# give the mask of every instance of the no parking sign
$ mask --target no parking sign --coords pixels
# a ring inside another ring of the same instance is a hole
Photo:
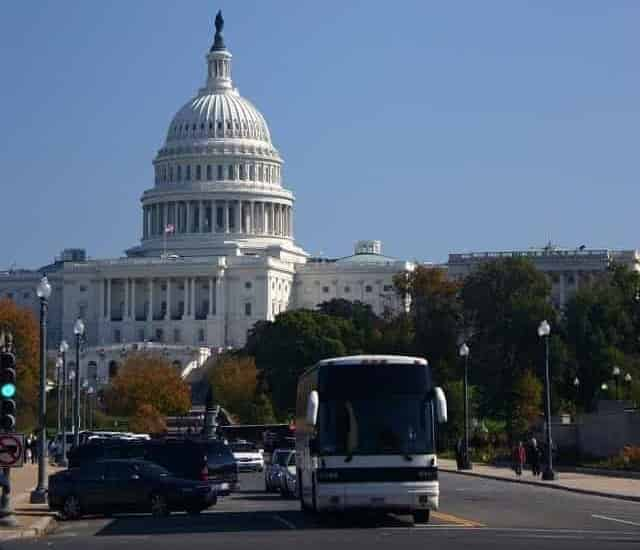
[[[24,463],[24,434],[0,434],[0,467],[4,468],[15,467],[22,467]]]

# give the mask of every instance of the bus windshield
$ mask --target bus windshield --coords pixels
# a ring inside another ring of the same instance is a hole
[[[434,453],[432,405],[423,395],[413,395],[403,394],[366,398],[358,396],[351,399],[343,398],[325,400],[321,401],[319,413],[319,435],[320,453],[325,454],[357,455],[400,454],[406,455]]]

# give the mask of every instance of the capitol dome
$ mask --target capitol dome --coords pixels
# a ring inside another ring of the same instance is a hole
[[[214,42],[206,56],[207,70],[206,82],[196,95],[181,107],[170,122],[165,141],[153,161],[155,176],[154,186],[142,195],[143,225],[141,245],[126,252],[133,256],[152,256],[170,251],[183,256],[219,255],[225,253],[224,249],[234,245],[253,253],[274,246],[293,247],[293,194],[282,186],[282,158],[273,144],[266,120],[252,103],[241,96],[233,84],[231,76],[232,55],[225,46],[222,32],[224,21],[218,12]]]

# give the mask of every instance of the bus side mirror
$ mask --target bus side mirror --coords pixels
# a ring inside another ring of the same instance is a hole
[[[444,392],[441,387],[435,387],[434,390],[434,400],[436,412],[437,421],[441,424],[447,422],[447,405],[446,398]]]
[[[317,423],[317,419],[319,404],[319,396],[317,390],[310,391],[307,407],[306,421],[308,425],[315,427]]]

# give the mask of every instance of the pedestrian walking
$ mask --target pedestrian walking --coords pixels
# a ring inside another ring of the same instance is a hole
[[[456,443],[455,453],[456,459],[457,468],[460,469],[462,468],[463,462],[464,446],[461,438],[459,438]]]
[[[529,447],[527,450],[527,455],[531,466],[532,474],[535,478],[541,474],[541,450],[539,446],[535,437],[532,437],[529,443]]]
[[[38,461],[39,450],[38,447],[38,437],[32,434],[31,439],[31,463],[35,465]]]
[[[519,441],[513,452],[513,457],[514,469],[517,476],[521,476],[522,474],[523,467],[526,461],[526,452],[524,447],[522,441]]]

